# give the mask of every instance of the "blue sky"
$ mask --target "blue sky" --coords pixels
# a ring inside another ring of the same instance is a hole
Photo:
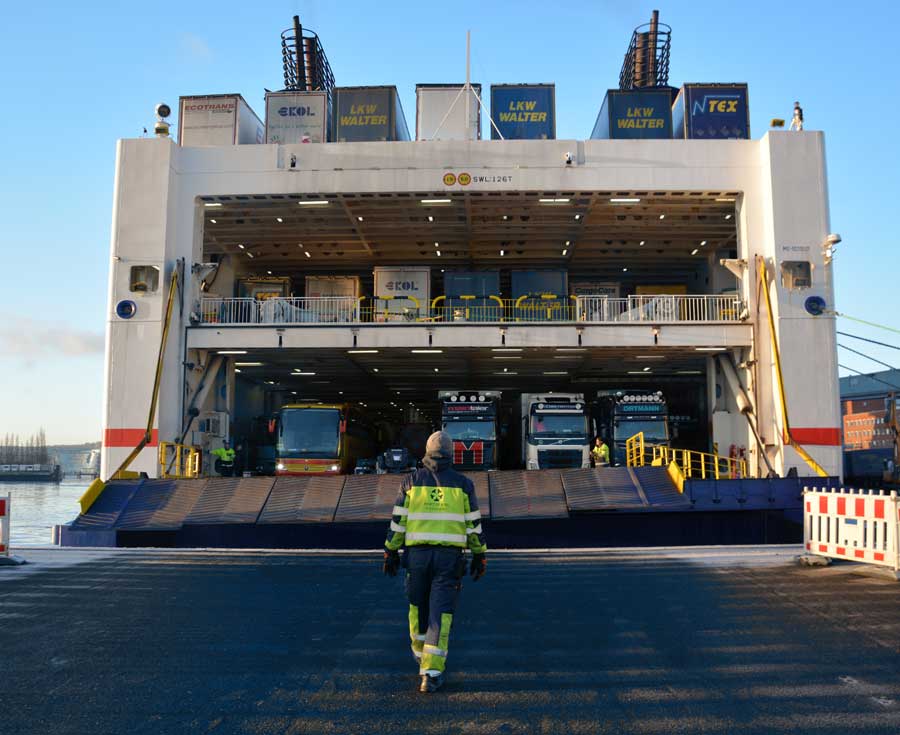
[[[802,101],[808,128],[826,130],[832,228],[844,237],[835,262],[837,309],[858,317],[900,328],[896,305],[898,236],[894,216],[900,189],[900,96],[894,76],[895,53],[889,42],[867,47],[879,30],[898,27],[900,3],[864,2],[840,7],[818,2],[755,3],[687,2],[534,2],[530,0],[435,3],[307,0],[298,2],[189,2],[165,6],[142,3],[18,3],[6,5],[0,35],[0,82],[5,104],[0,120],[0,199],[4,223],[0,233],[0,431],[29,432],[44,424],[51,442],[72,442],[99,439],[111,204],[116,138],[139,136],[157,102],[166,101],[176,108],[180,94],[240,92],[261,115],[263,88],[281,88],[280,34],[295,13],[320,35],[339,85],[396,84],[411,128],[415,121],[415,83],[459,81],[464,77],[465,30],[472,30],[473,82],[556,82],[558,138],[588,138],[605,90],[616,85],[622,57],[633,27],[647,21],[654,6],[673,28],[671,81],[746,81],[750,84],[751,134],[760,137],[772,116],[790,118],[794,98]],[[842,321],[838,329],[900,345],[900,336]],[[880,369],[877,364],[842,351],[841,363],[863,371]],[[871,355],[900,366],[900,352],[873,349]]]

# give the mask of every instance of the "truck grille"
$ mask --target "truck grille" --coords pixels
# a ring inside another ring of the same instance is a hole
[[[582,449],[567,449],[565,450],[546,450],[538,452],[538,465],[540,469],[575,468],[580,468],[582,465]]]

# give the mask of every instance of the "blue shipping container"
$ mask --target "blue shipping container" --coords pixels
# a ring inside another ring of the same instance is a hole
[[[693,139],[749,139],[750,135],[748,88],[746,84],[685,84],[676,97],[672,110],[674,137]]]
[[[591,135],[591,139],[672,139],[671,92],[667,89],[624,90],[609,90],[605,97]]]
[[[500,276],[499,271],[484,271],[480,272],[448,272],[444,274],[444,294],[449,298],[457,298],[461,296],[467,296],[486,297],[500,294]]]
[[[567,270],[513,270],[511,276],[512,299],[516,299],[524,295],[537,296],[544,294],[554,294],[560,299],[568,299],[567,286]]]
[[[526,85],[491,85],[491,117],[504,139],[556,139],[555,117],[555,84],[542,84]],[[492,124],[491,129],[491,139],[500,139]]]

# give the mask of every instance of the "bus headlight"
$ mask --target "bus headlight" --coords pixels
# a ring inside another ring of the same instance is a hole
[[[337,471],[339,470],[339,466],[337,464],[333,464],[332,466],[331,464],[331,471]]]
[[[276,470],[281,471],[285,470],[285,465],[282,463],[280,462],[276,464]]]

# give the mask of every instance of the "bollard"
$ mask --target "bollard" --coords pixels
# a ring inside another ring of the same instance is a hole
[[[9,495],[0,498],[0,566],[5,565],[14,565],[23,564],[24,560],[16,556],[11,555],[9,550],[10,534],[11,496]]]

